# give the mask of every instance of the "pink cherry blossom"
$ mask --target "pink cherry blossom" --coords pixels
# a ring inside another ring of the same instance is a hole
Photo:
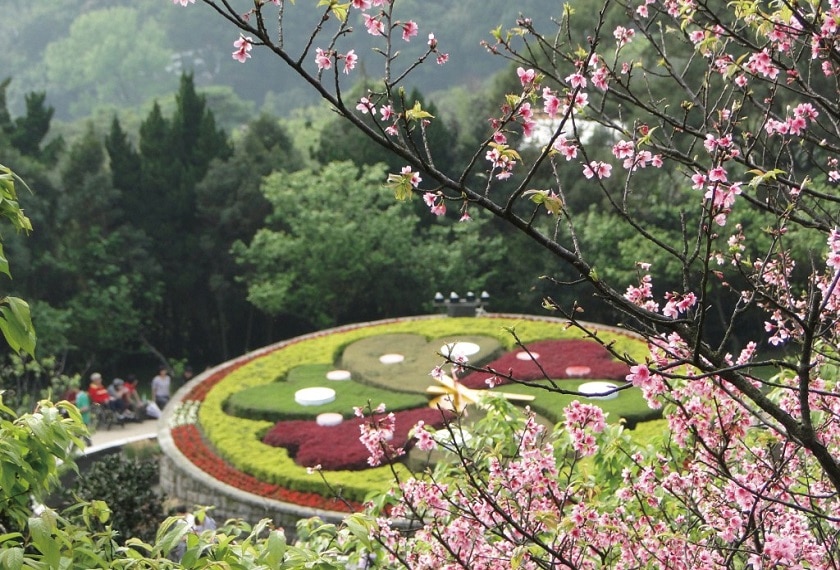
[[[717,166],[710,170],[708,174],[708,180],[711,182],[727,182],[728,178],[726,170],[722,166]]]
[[[611,174],[612,166],[609,164],[602,161],[592,161],[588,164],[584,165],[583,172],[584,176],[588,179],[595,177],[601,179],[609,178]]]
[[[536,72],[532,69],[525,70],[524,68],[518,66],[517,70],[517,74],[523,87],[529,87],[534,81],[536,76]]]
[[[578,153],[578,147],[576,143],[567,139],[566,137],[560,135],[553,144],[553,148],[557,151],[568,161],[569,161],[577,157]]]
[[[774,63],[770,54],[769,54],[766,49],[751,55],[745,67],[752,73],[766,77],[770,79],[775,79],[778,75],[779,69]]]
[[[613,155],[617,158],[622,160],[627,158],[632,157],[635,151],[635,147],[633,142],[624,140],[626,141],[620,141],[614,144],[612,150]]]
[[[672,318],[677,318],[680,314],[684,313],[696,303],[696,296],[690,292],[684,295],[680,295],[674,292],[670,292],[665,295],[667,302],[663,310],[663,315]]]
[[[575,72],[565,78],[565,81],[569,83],[572,88],[581,88],[586,87],[587,81],[585,76],[579,72]]]
[[[368,33],[375,36],[384,35],[384,25],[380,18],[372,16],[368,14],[363,14],[364,21],[364,25]]]
[[[827,265],[835,271],[840,271],[840,230],[837,228],[833,228],[829,233],[827,241],[828,248]]]
[[[422,451],[430,451],[437,448],[437,443],[431,433],[425,427],[425,422],[421,420],[413,427],[413,433],[416,440],[416,447]]]
[[[512,174],[513,169],[516,165],[515,155],[511,153],[510,149],[504,144],[495,143],[490,150],[487,151],[485,158],[492,163],[493,168],[496,172],[496,179],[503,180],[509,178]]]
[[[430,212],[434,215],[441,216],[446,213],[446,206],[442,196],[437,193],[427,192],[423,194],[423,199],[426,205],[430,208]]]
[[[602,91],[607,91],[608,87],[608,82],[609,72],[606,66],[602,65],[596,69],[593,73],[591,78],[594,86]]]
[[[376,115],[376,108],[372,102],[366,97],[362,97],[356,106],[357,110],[364,114],[370,113],[372,115]]]
[[[250,52],[252,48],[252,38],[244,36],[240,36],[233,44],[236,49],[231,56],[240,63],[244,63],[247,59],[251,57]]]
[[[330,52],[325,51],[320,48],[316,48],[316,63],[319,70],[326,70],[331,68],[332,64],[332,60],[330,56]]]
[[[413,187],[417,188],[422,180],[418,172],[413,172],[411,166],[404,166],[401,170],[401,174],[406,177],[408,177],[410,182]]]
[[[544,112],[552,119],[556,117],[560,108],[560,100],[552,91],[549,87],[544,87],[542,92]]]
[[[369,466],[376,466],[394,459],[404,454],[404,449],[394,447],[389,443],[393,438],[396,425],[396,417],[393,412],[383,416],[385,409],[381,404],[369,417],[367,421],[360,423],[360,440],[367,449],[369,454],[368,462]]]
[[[173,0],[174,4],[179,4],[184,7],[188,5],[188,4],[195,3],[195,0]]]
[[[416,36],[419,31],[418,25],[413,21],[408,21],[402,24],[402,39],[407,42],[410,41],[410,38]]]
[[[628,43],[632,41],[635,35],[635,30],[626,28],[622,26],[619,26],[615,28],[613,35],[617,41],[617,47],[622,47]]]
[[[599,433],[603,431],[606,426],[605,417],[602,409],[592,404],[583,404],[577,400],[573,400],[564,410],[565,420],[565,427],[572,442],[572,448],[582,456],[594,455],[598,448],[592,432]]]
[[[527,138],[533,136],[534,131],[536,127],[536,121],[530,120],[525,120],[521,122],[523,129],[523,136]]]
[[[344,60],[343,72],[348,75],[350,71],[354,69],[358,59],[358,57],[355,53],[355,51],[351,49],[343,56]]]

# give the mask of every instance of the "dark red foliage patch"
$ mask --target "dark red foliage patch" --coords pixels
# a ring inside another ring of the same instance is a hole
[[[520,349],[508,353],[486,366],[499,373],[513,376],[516,380],[525,381],[544,379],[546,375],[552,379],[579,378],[624,380],[630,369],[625,363],[614,360],[611,354],[597,342],[589,340],[541,340],[526,346],[529,351],[538,355],[537,361],[517,359],[517,354],[524,351]],[[463,385],[475,389],[487,389],[487,380],[495,376],[491,373],[477,371],[468,374],[459,380]],[[507,379],[497,376],[496,385],[510,383]]]
[[[314,421],[300,420],[280,421],[264,436],[263,442],[269,445],[286,448],[297,464],[307,468],[319,465],[325,470],[362,470],[370,468],[368,462],[369,452],[360,440],[360,426],[371,419],[354,417],[336,426],[320,426]],[[396,420],[394,438],[388,443],[395,449],[409,449],[415,441],[407,436],[409,432],[421,419],[428,425],[437,428],[443,427],[446,421],[454,418],[454,414],[431,408],[419,408],[395,413]]]

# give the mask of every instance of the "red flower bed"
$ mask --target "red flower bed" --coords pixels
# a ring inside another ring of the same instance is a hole
[[[487,366],[501,374],[508,374],[520,381],[528,381],[544,379],[546,374],[550,379],[586,378],[609,379],[623,381],[629,372],[629,367],[624,363],[614,360],[611,354],[598,343],[590,340],[545,340],[526,345],[528,350],[538,356],[536,360],[518,358],[517,354],[525,351],[517,350],[507,353]],[[484,389],[488,387],[487,380],[494,376],[486,372],[471,372],[459,380],[463,385],[475,389]],[[511,383],[506,379],[497,377],[496,385]]]
[[[219,481],[253,494],[306,507],[342,512],[359,512],[363,506],[355,502],[346,502],[333,498],[329,498],[313,493],[289,490],[278,485],[261,481],[250,475],[234,468],[223,461],[205,442],[199,430],[195,425],[189,424],[173,428],[171,432],[175,445],[193,464]]]
[[[307,468],[319,465],[325,470],[363,470],[369,468],[368,459],[370,454],[360,440],[360,426],[371,419],[354,417],[336,426],[320,426],[315,421],[307,420],[280,421],[264,436],[263,442],[269,445],[286,448],[297,464]],[[414,442],[413,438],[409,439],[408,433],[421,419],[427,425],[437,428],[443,427],[446,421],[454,418],[454,414],[427,407],[403,411],[395,412],[396,421],[393,439],[388,443],[396,449],[410,449]]]

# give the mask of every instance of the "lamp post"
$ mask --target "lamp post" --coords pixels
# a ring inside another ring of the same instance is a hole
[[[441,292],[437,292],[434,297],[434,303],[437,308],[446,308],[447,316],[454,317],[474,317],[484,312],[484,308],[489,302],[490,296],[488,292],[484,291],[477,297],[474,292],[468,291],[462,299],[457,292],[452,291],[447,299]]]

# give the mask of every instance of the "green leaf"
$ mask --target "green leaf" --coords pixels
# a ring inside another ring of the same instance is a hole
[[[28,527],[34,544],[40,549],[41,542],[42,543],[50,540],[51,534],[50,530],[46,521],[39,517],[30,517]]]
[[[394,190],[395,198],[399,201],[405,201],[412,197],[412,187],[410,177],[400,174],[389,174],[388,181],[386,186]]]
[[[31,321],[29,305],[21,299],[14,297],[7,297],[2,301],[5,305],[0,305],[0,329],[9,345],[15,352],[24,351],[33,357],[37,338]]]
[[[11,275],[8,261],[3,251],[2,244],[0,244],[0,272],[6,275],[11,278]]]
[[[15,188],[15,181],[16,179],[22,182],[9,168],[0,164],[0,215],[8,218],[16,229],[28,232],[32,230],[31,222],[24,214],[17,200],[17,196]]]
[[[358,539],[368,550],[372,550],[373,546],[370,537],[374,535],[374,523],[359,513],[348,516],[343,522],[352,535]]]
[[[333,0],[320,0],[317,6],[328,6],[335,16],[342,22],[346,21],[350,4],[349,3],[341,4]]]
[[[529,190],[523,193],[523,196],[528,197],[533,202],[538,205],[544,205],[548,212],[555,215],[559,214],[562,210],[563,203],[561,198],[557,195],[547,190]]]
[[[90,502],[91,512],[93,516],[95,516],[99,523],[103,525],[109,521],[111,515],[111,511],[107,503],[101,500],[95,500]]]
[[[272,568],[280,567],[286,552],[287,547],[287,543],[285,535],[282,531],[272,531],[269,534],[265,544],[265,547],[260,557],[260,562]]]
[[[426,111],[423,110],[420,101],[415,101],[413,108],[406,110],[406,118],[410,121],[420,120],[423,119],[434,118],[434,116]]]
[[[17,531],[12,533],[7,533],[0,535],[0,546],[7,542],[11,540],[15,540],[22,539],[23,535]]]
[[[14,547],[0,552],[0,567],[9,570],[20,570],[23,566],[23,548],[19,547]]]
[[[647,145],[651,144],[651,137],[657,128],[658,127],[651,127],[648,131],[644,136],[640,137],[636,144],[637,148],[640,148]]]
[[[759,169],[754,169],[747,172],[755,176],[750,180],[749,185],[754,188],[758,187],[760,184],[770,180],[775,180],[779,174],[785,174],[785,171],[779,169],[775,169],[766,172]]]

